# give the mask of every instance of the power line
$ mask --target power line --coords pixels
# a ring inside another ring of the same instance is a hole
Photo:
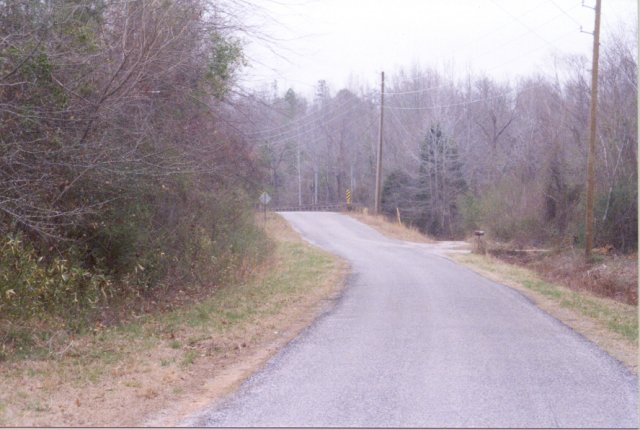
[[[390,110],[391,116],[396,119],[396,122],[400,125],[401,129],[406,135],[408,140],[413,140],[414,137],[409,131],[406,127],[403,122],[399,117],[395,110]],[[420,161],[420,157],[416,154],[414,150],[405,143],[404,139],[400,139],[401,144],[404,146],[410,156],[416,161]]]
[[[415,90],[404,91],[392,92],[386,92],[386,95],[391,96],[403,95],[416,94],[434,90],[442,88],[447,86],[450,84],[445,84],[447,85],[440,85],[433,87],[426,88]],[[407,80],[403,82],[407,82],[411,83],[415,82],[415,79],[419,79],[427,76],[418,76],[420,77],[415,77],[413,81],[411,81]]]
[[[248,136],[253,136],[264,135],[264,134],[283,129],[299,127],[299,123],[309,118],[310,119],[309,124],[317,120],[312,118],[325,114],[321,110],[317,110],[297,118],[289,124],[284,125],[262,130],[258,130],[249,134]],[[336,107],[332,107],[332,109],[339,109],[352,103],[361,102],[361,98],[355,97],[342,102],[341,104]],[[283,132],[276,133],[276,135],[286,133],[286,131],[281,131]]]
[[[264,139],[287,139],[287,136],[297,136],[300,134],[297,130],[323,120],[324,111],[315,111],[298,118],[291,123],[269,129],[254,131],[247,136],[252,137],[260,137]],[[548,45],[553,46],[551,42],[540,36],[535,30],[544,26],[556,19],[563,14],[568,15],[567,11],[559,7],[561,14],[556,15],[551,19],[538,26],[533,28],[522,22],[520,18],[541,7],[545,2],[543,2],[519,16],[515,16],[497,4],[496,5],[527,28],[527,32],[501,46],[495,47],[478,55],[474,56],[474,60],[514,42],[528,34],[532,33],[539,37]],[[446,84],[414,90],[390,92],[385,92],[389,96],[394,96],[424,93],[451,86],[451,82]],[[544,48],[544,46],[527,52],[497,66],[488,70],[495,70],[524,56]],[[336,108],[339,109],[357,101],[362,99],[355,98],[347,100]],[[428,77],[425,75],[405,79],[403,82],[413,83],[418,79]],[[552,41],[555,42],[573,33],[569,32]],[[277,132],[270,136],[261,136],[265,133]],[[422,107],[417,109],[432,109],[437,107]],[[484,37],[495,32],[495,30],[484,35]],[[558,8],[557,3],[553,5]],[[551,2],[554,0],[549,0],[546,2]],[[574,6],[571,10],[578,6]]]
[[[417,107],[415,106],[403,107],[405,106],[385,106],[390,109],[401,110],[432,110],[453,107],[464,106],[495,99],[503,97],[517,91],[520,94],[524,92],[529,90],[538,88],[542,86],[542,84],[539,84],[521,89],[515,88],[500,94],[489,97],[478,98],[468,101],[455,103],[444,105],[422,106]]]
[[[280,136],[278,139],[264,139],[267,143],[272,144],[276,144],[288,141],[295,140],[299,138],[305,137],[312,133],[318,129],[317,125],[309,130],[305,130],[298,132],[295,134],[288,134]],[[310,124],[315,124],[326,125],[330,124],[344,117],[344,114],[351,112],[342,112],[322,121],[325,118],[321,118]],[[364,112],[365,115],[370,112]]]
[[[453,104],[445,105],[423,106],[413,106],[409,107],[405,106],[397,106],[391,105],[386,107],[402,110],[432,110],[442,108],[452,107],[461,105],[466,104],[470,104],[485,100],[492,99],[490,98],[486,99],[479,99],[468,102]],[[526,56],[532,53],[544,48],[544,45],[533,50],[528,51],[524,53],[505,62],[498,66],[487,70],[494,70],[500,67],[505,64],[515,61],[523,56]],[[452,82],[448,82],[450,83],[431,88],[434,89],[447,88],[452,86]],[[571,31],[562,35],[554,40],[554,42],[563,39],[573,32]],[[502,95],[505,95],[516,90],[514,89]],[[523,91],[529,90],[526,87]],[[492,97],[492,98],[502,97],[501,96]],[[537,87],[531,87],[536,89]]]
[[[566,11],[559,6],[554,0],[549,0],[551,3],[565,15],[568,17],[575,23],[579,26],[582,24],[573,17]]]
[[[333,122],[343,117],[347,114],[353,111],[354,106],[350,106],[348,109],[335,112],[332,112],[332,116],[328,118],[326,116],[317,118],[304,124],[298,124],[293,128],[282,133],[270,136],[264,137],[260,140],[270,141],[272,143],[276,143],[294,139],[308,134],[308,131],[302,130],[305,128],[314,128],[314,126],[318,124],[325,125]]]
[[[527,26],[527,31],[513,38],[501,45],[495,46],[489,49],[474,55],[470,60],[477,60],[516,42],[526,36],[532,33],[539,37],[541,37],[534,31],[543,27],[561,17],[562,13],[553,16],[552,18],[533,28]],[[414,90],[390,92],[385,93],[389,96],[415,94],[436,90],[450,85],[448,82],[447,84],[426,88]],[[510,63],[531,53],[544,48],[544,45],[534,50],[531,50],[519,55],[508,61],[502,63],[488,70],[494,70],[499,69],[503,66]],[[550,42],[542,38],[546,45],[556,48],[554,43],[565,38],[569,35],[575,32],[572,30],[565,33],[559,37],[554,39]],[[420,75],[412,77],[406,79],[400,83],[414,83],[420,79],[429,77],[429,75]],[[574,10],[581,5],[576,5],[568,10]],[[461,49],[468,49],[472,44],[468,44]],[[539,6],[529,11],[530,12],[538,8]],[[519,15],[523,16],[529,12]]]
[[[549,45],[553,46],[552,44],[543,37],[537,33],[537,32],[524,22],[504,8],[494,0],[490,0],[491,2],[504,12],[510,16],[524,27],[528,29],[531,33],[535,35]]]
[[[521,58],[529,55],[534,52],[538,51],[545,48],[544,45],[539,47],[525,52],[504,62],[497,66],[496,66],[486,70],[490,71],[498,69],[503,66],[511,63]],[[571,31],[565,33],[552,41],[556,42],[565,38],[575,32],[572,29]]]

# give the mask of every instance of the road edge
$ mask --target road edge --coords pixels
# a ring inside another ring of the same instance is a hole
[[[298,230],[282,217],[287,224],[295,233],[300,241],[305,245],[332,256],[337,266],[330,282],[334,284],[327,294],[309,298],[303,303],[288,309],[293,316],[294,323],[280,328],[275,332],[276,336],[269,336],[251,350],[249,354],[242,356],[239,361],[230,364],[219,370],[216,376],[204,381],[200,390],[187,396],[182,396],[178,403],[147,416],[141,421],[140,426],[147,427],[200,427],[203,416],[236,392],[245,381],[258,372],[275,356],[314,324],[318,320],[330,312],[336,305],[348,286],[351,273],[351,265],[344,259],[323,249],[305,238]]]
[[[597,321],[574,310],[565,307],[543,295],[507,278],[496,271],[492,271],[481,268],[468,262],[463,262],[452,253],[445,257],[456,263],[491,281],[512,289],[520,293],[534,304],[539,309],[569,328],[595,345],[622,365],[635,376],[638,377],[638,346],[634,345],[617,333],[610,330]]]

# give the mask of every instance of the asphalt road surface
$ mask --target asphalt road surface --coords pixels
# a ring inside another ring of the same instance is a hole
[[[309,241],[346,259],[352,264],[352,275],[344,293],[333,308],[271,359],[264,368],[246,381],[239,390],[188,423],[202,426],[441,427],[638,427],[637,378],[598,347],[540,310],[518,292],[492,282],[440,256],[431,246],[391,240],[350,217],[333,213],[286,213],[282,215]]]

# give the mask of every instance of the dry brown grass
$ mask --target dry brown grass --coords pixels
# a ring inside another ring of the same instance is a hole
[[[621,302],[633,305],[638,305],[638,272],[637,255],[625,256],[614,255],[597,257],[597,261],[592,263],[586,263],[583,255],[572,252],[568,252],[545,257],[528,265],[532,268],[542,274],[544,278],[554,282],[559,282],[575,290],[585,290],[603,297],[608,297]]]
[[[422,233],[416,228],[390,221],[383,215],[375,215],[363,212],[349,212],[348,215],[368,225],[384,235],[395,239],[421,243],[431,243],[435,242],[433,239]]]
[[[496,250],[490,253],[504,261],[523,266],[535,271],[545,280],[561,284],[576,291],[587,291],[596,295],[613,299],[623,303],[638,305],[638,273],[637,254],[629,255],[594,255],[592,262],[587,262],[582,251],[568,250],[560,252],[516,252],[505,250]]]
[[[303,242],[281,217],[270,214],[266,229],[276,243],[267,265],[254,269],[254,279],[244,284],[216,289],[212,296],[168,312],[150,315],[118,327],[103,328],[92,334],[66,339],[69,346],[63,354],[37,359],[7,361],[0,364],[0,426],[171,426],[230,391],[312,321],[339,291],[347,266],[342,261]]]

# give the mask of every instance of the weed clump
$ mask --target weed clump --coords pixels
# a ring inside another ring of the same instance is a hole
[[[113,281],[99,270],[90,271],[65,258],[55,257],[49,261],[38,254],[34,247],[24,240],[23,234],[6,235],[0,243],[0,315],[20,319],[27,319],[41,316],[45,314],[78,318],[113,296]]]

